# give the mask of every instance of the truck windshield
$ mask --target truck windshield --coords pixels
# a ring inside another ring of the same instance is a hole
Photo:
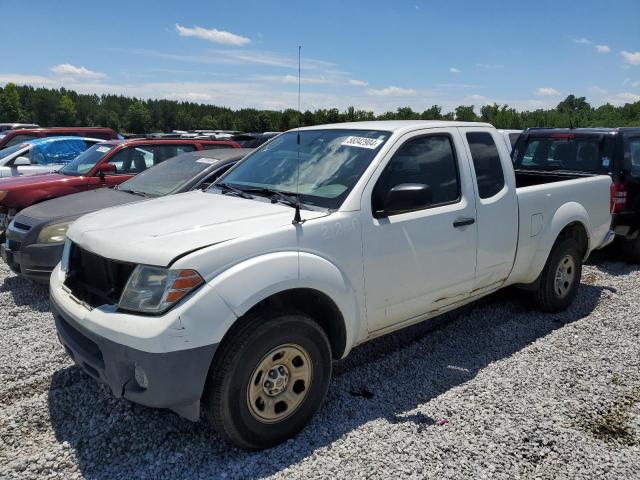
[[[61,173],[67,175],[80,176],[87,173],[109,152],[114,148],[113,146],[101,144],[96,144],[83,152],[59,171]]]
[[[250,155],[227,174],[220,179],[219,183],[247,191],[265,190],[291,194],[299,193],[300,203],[334,210],[340,206],[365,170],[390,136],[389,132],[365,130],[333,129],[291,131],[283,134]]]
[[[613,167],[612,161],[614,146],[613,138],[600,143],[599,138],[589,137],[551,137],[530,137],[517,145],[517,149],[514,153],[514,165],[516,169],[553,171],[560,170],[589,173],[609,173]]]

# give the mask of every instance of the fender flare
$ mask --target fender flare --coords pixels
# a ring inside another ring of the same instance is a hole
[[[568,226],[572,224],[579,224],[584,228],[587,239],[587,246],[585,258],[593,248],[592,241],[590,236],[591,228],[591,223],[586,209],[580,204],[576,202],[567,202],[557,209],[547,227],[541,234],[535,254],[530,265],[528,278],[530,282],[536,281],[542,272],[553,247],[561,232]]]
[[[366,331],[366,325],[357,301],[358,295],[347,277],[336,265],[314,253],[285,251],[265,254],[246,259],[221,273],[208,283],[224,301],[236,317],[240,318],[256,305],[271,296],[291,290],[302,289],[315,290],[325,295],[334,302],[343,319],[346,336],[345,350],[342,356],[345,356],[355,343]]]

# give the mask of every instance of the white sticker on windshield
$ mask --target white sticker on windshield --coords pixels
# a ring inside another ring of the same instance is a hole
[[[101,153],[105,153],[110,151],[110,147],[102,146],[101,146],[97,148],[96,151]]]
[[[364,137],[350,136],[343,141],[341,145],[346,146],[350,146],[369,149],[375,149],[384,142],[383,140]]]
[[[220,161],[219,159],[211,158],[201,158],[196,161],[196,163],[214,164],[219,162]]]
[[[610,161],[609,157],[603,157],[602,160],[602,166],[605,167],[609,167],[610,163]]]

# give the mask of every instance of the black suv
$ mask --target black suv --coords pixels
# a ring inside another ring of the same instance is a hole
[[[640,127],[622,128],[527,129],[521,134],[512,153],[514,167],[520,176],[531,176],[531,184],[537,183],[536,178],[544,177],[559,181],[580,176],[588,176],[598,174],[606,174],[612,176],[611,199],[612,227],[616,234],[616,238],[626,253],[630,261],[640,264]]]

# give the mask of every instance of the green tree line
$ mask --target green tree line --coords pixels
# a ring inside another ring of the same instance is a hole
[[[236,110],[219,106],[169,100],[146,100],[118,95],[81,94],[64,88],[57,89],[37,88],[7,83],[0,91],[0,122],[34,122],[44,126],[106,126],[121,132],[142,133],[161,131],[200,129],[225,129],[247,131],[282,131],[301,126],[352,121],[412,119],[437,120],[486,121],[498,128],[522,129],[529,127],[576,127],[599,126],[605,127],[640,126],[640,101],[619,106],[607,104],[594,108],[582,97],[570,95],[554,108],[520,112],[507,105],[483,105],[477,115],[474,105],[460,105],[452,112],[443,113],[441,106],[434,105],[421,112],[404,107],[378,115],[370,111],[360,110],[350,107],[343,111],[336,109],[323,109],[301,112],[291,109],[280,111],[247,108]]]

